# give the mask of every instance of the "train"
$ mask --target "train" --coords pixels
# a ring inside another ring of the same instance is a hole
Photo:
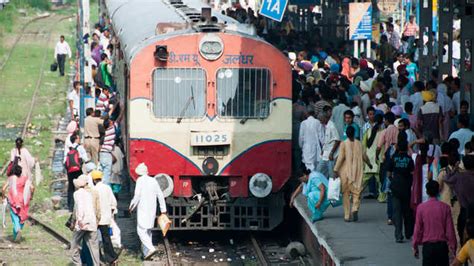
[[[291,69],[286,56],[276,48],[258,36],[253,26],[241,23],[210,8],[209,4],[196,0],[102,0],[99,8],[110,23],[110,29],[114,42],[114,67],[113,74],[125,113],[122,128],[127,165],[132,179],[136,180],[137,176],[133,170],[142,162],[148,166],[150,176],[154,176],[159,183],[166,198],[168,214],[172,222],[171,230],[237,230],[270,231],[282,222],[285,203],[282,189],[291,176]]]

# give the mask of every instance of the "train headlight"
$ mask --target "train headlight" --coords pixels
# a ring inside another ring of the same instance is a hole
[[[253,196],[257,197],[258,198],[263,198],[267,196],[271,193],[272,189],[272,182],[271,178],[267,175],[263,173],[258,173],[251,177],[249,184],[249,189]]]
[[[207,60],[213,61],[216,60],[222,55],[224,46],[222,41],[217,35],[211,34],[207,34],[200,40],[199,47],[199,51],[202,57],[203,57]]]
[[[161,173],[162,174],[159,174],[154,177],[160,186],[165,198],[171,195],[173,195],[172,194],[174,190],[174,184],[173,180],[169,175]]]

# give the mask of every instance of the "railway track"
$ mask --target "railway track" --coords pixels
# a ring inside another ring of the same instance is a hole
[[[50,17],[50,15],[48,12],[47,14],[41,15],[30,20],[24,24],[20,30],[20,33],[15,40],[12,46],[5,59],[0,65],[0,72],[3,71],[4,68],[7,64],[17,45],[21,39],[25,34],[26,28],[31,24],[36,21]]]
[[[39,91],[44,77],[44,73],[50,47],[49,45],[54,27],[59,23],[64,20],[71,18],[76,16],[69,16],[65,17],[60,17],[50,24],[51,25],[48,29],[44,42],[46,47],[44,51],[40,69],[38,75],[29,107],[27,115],[26,115],[20,137],[25,138],[28,131],[28,127],[31,121],[31,119],[36,103]],[[16,39],[5,60],[0,66],[0,73],[10,60],[11,56],[25,34],[30,34],[25,30],[34,23],[42,19],[51,18],[50,14],[40,16],[30,20],[21,28],[20,35]],[[33,225],[38,225],[60,242],[64,244],[69,248],[70,244],[70,241],[55,229],[39,219],[31,215],[29,218]],[[0,171],[0,175],[4,175],[8,166],[8,158],[3,165],[2,169]]]
[[[272,265],[282,266],[297,265],[312,265],[308,257],[301,256],[292,258],[287,255],[287,245],[292,240],[285,234],[276,233],[278,237],[271,233],[246,233],[238,234],[227,232],[190,232],[183,234],[179,232],[173,232],[169,241],[166,237],[157,245],[158,255],[154,258],[154,262],[169,266],[180,265],[207,265],[211,264],[224,265],[261,265],[265,266]],[[275,242],[275,237],[281,240]]]

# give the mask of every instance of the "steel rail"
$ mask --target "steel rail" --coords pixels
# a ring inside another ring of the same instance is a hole
[[[172,258],[172,254],[170,244],[168,239],[166,238],[168,237],[164,237],[163,240],[165,248],[165,249],[167,256],[167,260],[166,262],[168,266],[173,266],[174,264]]]
[[[257,256],[258,262],[259,260],[259,265],[268,266],[269,264],[258,242],[252,233],[251,235],[250,233],[250,239],[255,252]]]

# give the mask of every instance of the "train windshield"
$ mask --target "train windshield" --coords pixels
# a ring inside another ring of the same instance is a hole
[[[159,118],[192,118],[203,117],[205,113],[206,83],[206,78],[204,70],[199,68],[156,68],[153,73],[153,103],[154,115]]]
[[[269,116],[270,102],[271,72],[267,69],[248,68],[224,68],[217,71],[217,97],[218,113],[220,117],[241,118],[265,118]]]

